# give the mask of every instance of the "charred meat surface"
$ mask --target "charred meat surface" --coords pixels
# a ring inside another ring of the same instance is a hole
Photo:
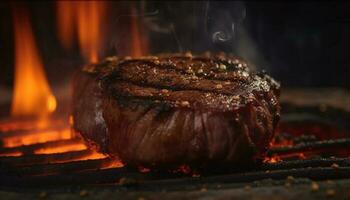
[[[175,169],[180,166],[186,165],[195,168],[204,169],[210,167],[229,167],[246,166],[253,163],[258,163],[266,153],[278,122],[280,110],[279,101],[279,84],[265,74],[250,71],[245,61],[237,57],[223,54],[194,56],[186,54],[172,54],[131,59],[125,58],[110,57],[98,64],[85,66],[77,75],[74,83],[73,106],[74,129],[92,146],[96,147],[100,151],[119,158],[127,165],[135,167],[144,167],[158,169]]]

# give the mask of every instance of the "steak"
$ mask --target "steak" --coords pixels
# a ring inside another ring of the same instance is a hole
[[[197,169],[220,168],[233,168],[261,162],[268,148],[279,120],[280,109],[279,102],[279,84],[270,77],[264,73],[257,73],[250,71],[245,61],[235,56],[223,54],[193,56],[187,53],[144,57],[132,59],[128,57],[123,58],[109,57],[100,63],[83,67],[77,74],[74,80],[73,95],[73,110],[74,128],[87,142],[92,147],[103,153],[119,159],[125,164],[132,167],[144,167],[154,169],[175,169],[184,165]]]

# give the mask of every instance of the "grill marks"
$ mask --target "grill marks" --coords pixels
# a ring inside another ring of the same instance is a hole
[[[275,107],[275,111],[270,110],[270,99],[277,97],[275,93],[279,88],[268,76],[255,74],[248,71],[246,64],[230,57],[209,57],[164,56],[157,58],[147,58],[135,60],[118,59],[108,60],[93,67],[89,66],[81,75],[89,74],[90,81],[99,86],[99,93],[94,92],[85,98],[77,99],[74,109],[76,113],[83,113],[86,109],[80,106],[84,104],[95,106],[96,102],[93,98],[101,99],[103,105],[102,110],[108,133],[103,135],[99,130],[92,135],[78,130],[84,138],[95,141],[97,145],[104,146],[107,154],[118,157],[126,164],[132,167],[144,167],[153,169],[178,169],[183,165],[199,169],[203,169],[218,166],[223,167],[245,165],[249,165],[259,161],[264,156],[268,142],[267,138],[272,138],[274,127],[265,124],[274,121],[274,116],[279,113],[279,106],[278,101],[272,102],[271,107]],[[85,119],[74,114],[75,124],[79,124],[85,128],[89,125]],[[108,145],[100,143],[101,137],[108,137]],[[90,118],[95,115],[87,112],[97,112],[91,109],[86,111]],[[269,112],[265,116],[259,112]],[[266,103],[259,103],[266,99]],[[81,90],[78,86],[75,90]]]
[[[141,99],[147,99],[161,101],[175,106],[180,101],[188,102],[191,108],[194,104],[205,105],[211,105],[214,101],[215,106],[220,105],[224,108],[233,107],[239,107],[241,101],[245,102],[247,99],[252,98],[248,94],[255,90],[260,91],[270,91],[270,85],[266,79],[257,75],[250,73],[245,62],[241,61],[235,57],[214,57],[210,59],[206,57],[196,57],[175,56],[171,57],[163,57],[138,60],[118,60],[109,65],[111,70],[103,79],[108,84],[104,84],[107,89],[114,97],[123,97]]]
[[[222,106],[226,105],[239,107],[241,103],[241,99],[237,96],[232,96],[199,91],[197,90],[191,90],[179,91],[159,89],[158,88],[144,87],[124,82],[118,82],[113,85],[111,89],[111,93],[116,97],[121,96],[132,98],[157,100],[165,102],[172,105],[179,104],[187,101],[194,106],[197,104],[200,105],[205,105],[213,108],[222,105]]]
[[[146,85],[156,87],[168,88],[171,87],[178,90],[183,90],[190,89],[214,91],[219,89],[223,93],[231,94],[233,90],[242,85],[247,84],[250,79],[247,68],[240,67],[238,70],[237,65],[231,65],[224,70],[222,70],[216,67],[224,64],[210,62],[197,64],[198,62],[188,61],[181,65],[179,65],[171,59],[165,61],[156,60],[150,61],[138,61],[140,60],[117,63],[116,74],[118,79],[130,82],[139,85]],[[224,87],[220,88],[215,87],[220,84]]]
[[[247,85],[247,81],[242,76],[238,77],[236,72],[236,80],[226,81],[222,80],[208,79],[204,76],[197,76],[197,74],[183,74],[176,71],[172,69],[163,69],[155,67],[151,67],[146,65],[137,66],[131,65],[133,66],[127,66],[121,67],[120,72],[120,79],[126,81],[139,85],[146,85],[158,88],[172,88],[175,90],[191,90],[210,91],[214,91],[219,93],[228,94],[232,94],[236,92],[236,90],[240,89],[240,86],[244,86]],[[222,85],[219,87],[217,86]]]

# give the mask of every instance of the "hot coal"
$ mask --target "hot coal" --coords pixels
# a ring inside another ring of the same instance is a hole
[[[280,108],[279,103],[279,84],[266,74],[251,72],[248,67],[246,62],[237,57],[222,54],[197,56],[177,54],[154,57],[146,57],[134,59],[111,57],[98,64],[85,66],[76,76],[74,81],[73,108],[74,129],[92,146],[102,152],[121,159],[123,163],[129,166],[159,169],[173,169],[184,165],[199,169],[212,168],[247,166],[254,163],[259,163],[265,155],[279,119]]]

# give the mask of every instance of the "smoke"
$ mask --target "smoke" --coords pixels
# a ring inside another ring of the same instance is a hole
[[[171,34],[172,36],[175,40],[178,47],[178,51],[181,52],[183,52],[183,48],[176,32],[175,25],[174,23],[170,22],[163,24],[160,23],[159,10],[157,10],[153,12],[148,14],[149,15],[145,16],[143,21],[146,26],[149,30],[149,31],[164,34]]]
[[[138,10],[143,12],[138,13],[137,16],[143,24],[145,28],[143,34],[148,35],[149,51],[150,54],[191,51],[195,53],[199,53],[207,51],[232,53],[245,59],[249,63],[252,68],[266,68],[267,63],[259,46],[251,35],[252,27],[258,26],[249,21],[249,8],[245,2],[239,1],[181,1],[177,2],[173,1],[152,2],[153,1],[142,4],[138,4]],[[122,23],[126,21],[132,16],[119,13],[114,23],[117,24],[113,43],[115,46],[122,45],[128,32],[123,31],[127,25]]]
[[[247,8],[244,2],[237,1],[224,3],[211,2],[207,1],[205,7],[205,30],[212,43],[212,49],[216,49],[216,50],[234,54],[242,57],[247,60],[251,67],[257,69],[266,68],[267,63],[263,55],[259,49],[256,43],[247,29],[248,25],[252,25],[246,21],[247,13]]]
[[[144,20],[143,21],[146,26],[150,31],[167,34],[171,32],[173,24],[168,23],[170,24],[161,25],[159,22],[159,10],[155,10],[154,12],[148,13],[148,14],[144,16]]]
[[[215,43],[224,42],[231,40],[234,35],[234,23],[232,23],[232,34],[231,34],[228,32],[218,31],[214,33],[213,33],[212,37],[212,41]]]
[[[234,40],[235,36],[236,26],[239,27],[243,22],[246,16],[246,9],[243,2],[233,2],[227,3],[222,6],[222,4],[218,4],[215,2],[211,2],[207,1],[205,7],[205,16],[206,32],[212,36],[212,41],[214,44],[228,42],[233,42],[230,40]]]
[[[257,46],[255,41],[254,40],[250,35],[250,33],[243,27],[237,31],[237,35],[239,39],[236,40],[235,50],[239,56],[243,57],[247,61],[249,65],[252,69],[261,70],[263,69],[269,71],[269,66],[264,56],[263,55],[262,50]]]

